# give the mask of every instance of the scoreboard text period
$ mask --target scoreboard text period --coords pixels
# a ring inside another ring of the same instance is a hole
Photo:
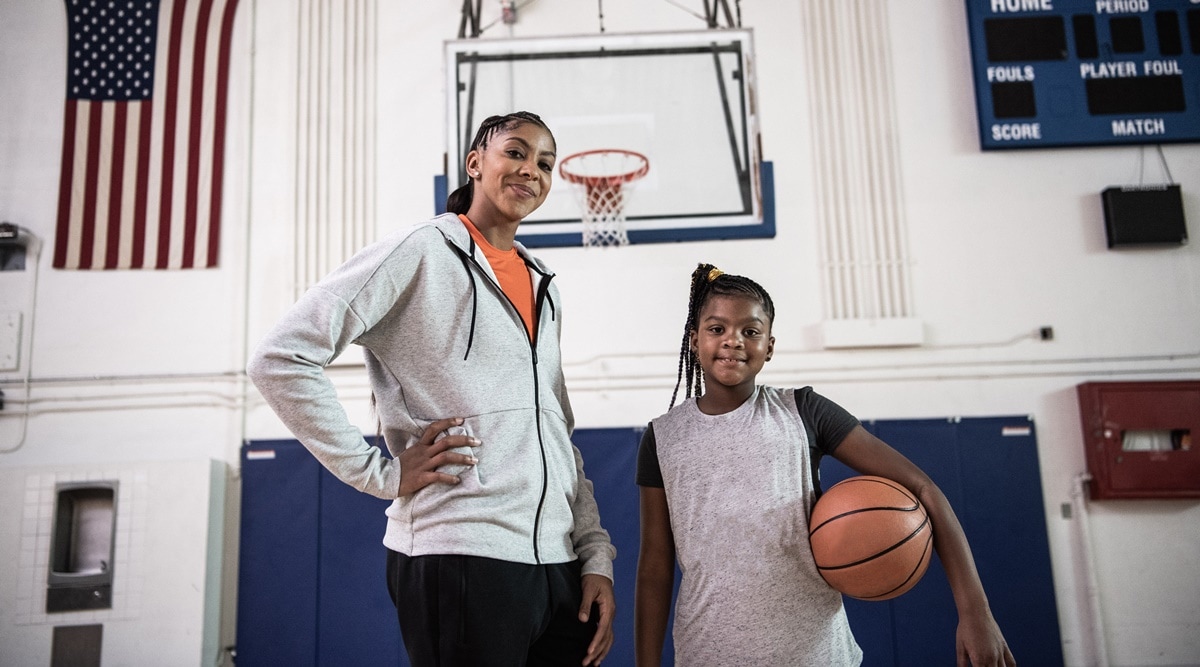
[[[1200,0],[967,0],[976,101],[982,149],[997,149],[1125,144],[1151,144],[1200,141]]]

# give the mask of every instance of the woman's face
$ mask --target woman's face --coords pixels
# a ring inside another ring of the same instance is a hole
[[[491,137],[483,148],[472,150],[466,158],[467,174],[474,180],[473,197],[468,216],[476,225],[482,225],[521,221],[541,205],[549,192],[556,160],[556,148],[554,139],[548,130],[534,123],[524,122],[511,129],[499,131]]]

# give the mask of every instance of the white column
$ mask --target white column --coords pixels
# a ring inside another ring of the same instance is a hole
[[[295,100],[296,109],[294,182],[297,226],[294,243],[296,291],[302,292],[374,238],[375,200],[375,136],[377,0],[298,0]]]
[[[894,118],[893,83],[886,0],[811,0],[803,2],[813,124],[818,233],[824,281],[825,320],[823,326],[826,347],[854,347],[919,345],[923,340],[922,323],[914,317],[903,195]]]

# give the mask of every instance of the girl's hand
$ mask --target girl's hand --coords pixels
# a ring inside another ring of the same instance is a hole
[[[957,655],[957,667],[1015,667],[1016,662],[997,624],[989,612],[960,618],[956,633]]]
[[[399,497],[408,496],[434,483],[455,484],[459,483],[459,477],[436,471],[439,467],[450,464],[473,466],[479,461],[476,457],[447,450],[462,447],[476,447],[482,443],[479,439],[464,435],[450,435],[437,439],[437,435],[454,426],[463,424],[463,418],[450,418],[434,422],[427,427],[418,442],[404,450],[399,456],[401,471]]]

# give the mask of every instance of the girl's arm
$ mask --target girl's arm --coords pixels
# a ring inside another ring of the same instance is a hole
[[[899,452],[861,427],[857,425],[834,451],[833,456],[860,474],[880,476],[898,482],[913,492],[924,506],[932,522],[934,545],[946,573],[958,612],[957,647],[959,666],[973,665],[977,667],[1015,666],[1015,661],[993,617],[966,538],[954,512],[944,494],[920,468]]]
[[[675,564],[675,549],[664,488],[642,486],[640,490],[640,510],[641,540],[635,590],[635,657],[637,667],[656,667],[660,665],[669,617],[674,584]]]

